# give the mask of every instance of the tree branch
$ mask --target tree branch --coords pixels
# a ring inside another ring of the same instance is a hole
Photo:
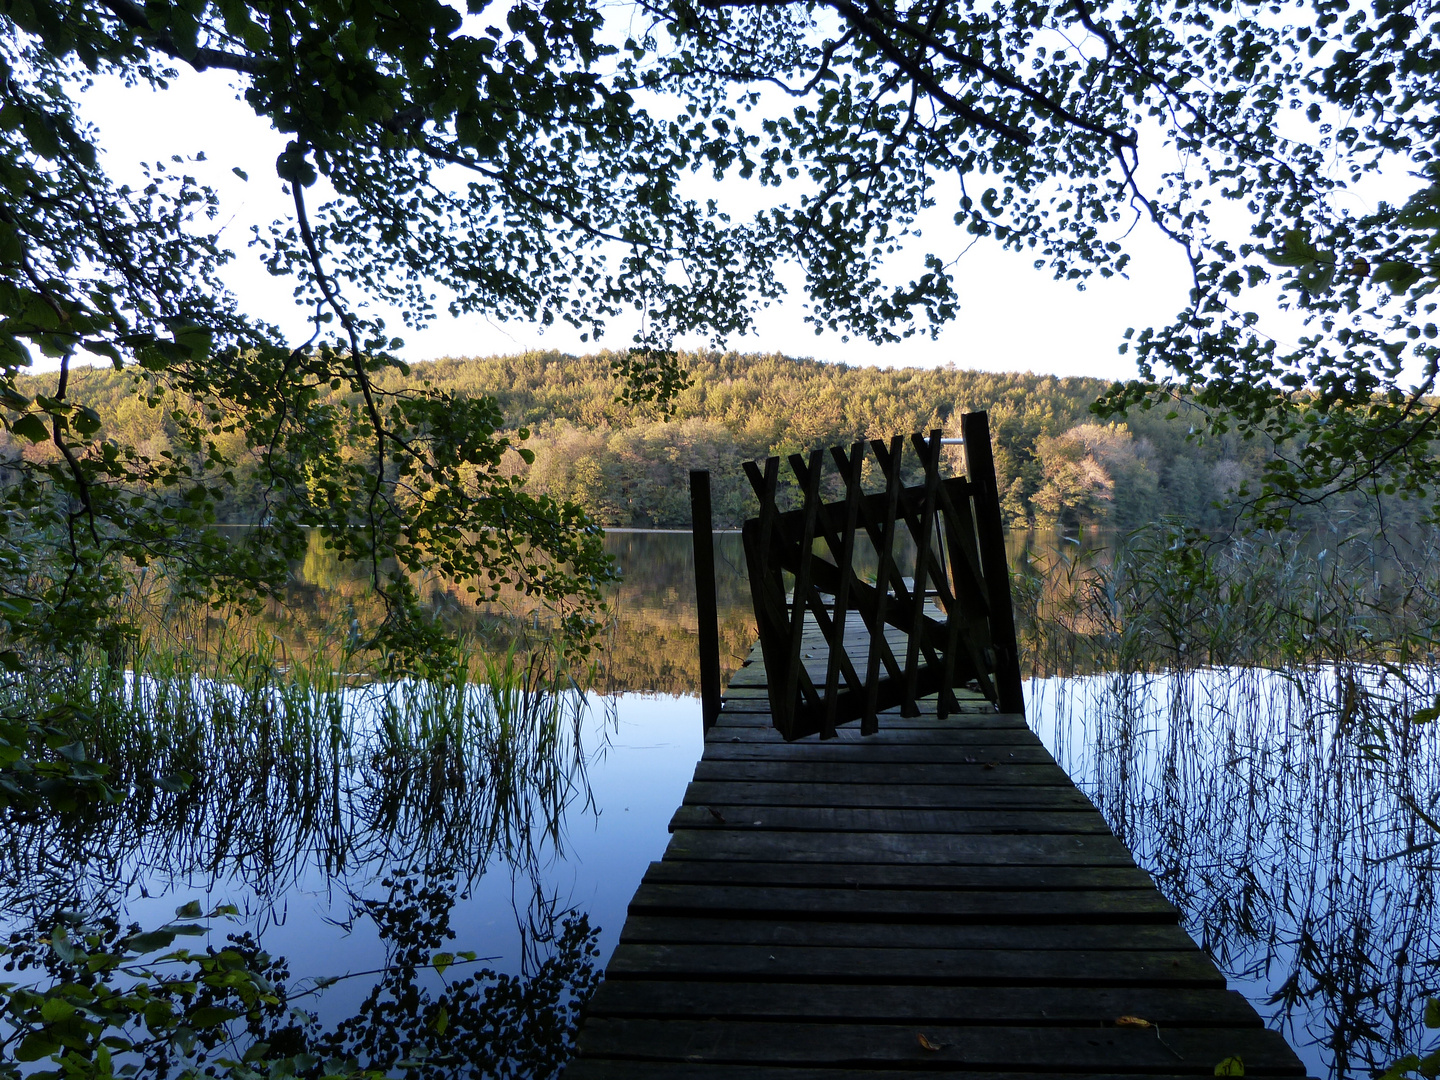
[[[264,70],[266,63],[257,57],[204,47],[199,47],[187,54],[177,46],[172,36],[167,33],[156,33],[143,8],[129,0],[101,0],[102,4],[128,28],[137,31],[168,56],[188,63],[197,71],[218,68],[256,74]]]

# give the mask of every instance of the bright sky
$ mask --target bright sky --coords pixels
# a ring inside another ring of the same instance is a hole
[[[1181,253],[1142,222],[1125,242],[1132,253],[1129,279],[1093,280],[1083,293],[1034,269],[1031,259],[987,243],[974,245],[956,266],[961,315],[934,341],[921,337],[887,347],[815,333],[803,320],[803,295],[795,285],[785,303],[762,313],[759,333],[728,342],[735,350],[776,352],[855,364],[939,366],[946,364],[985,370],[1018,370],[1119,379],[1135,375],[1133,360],[1116,352],[1125,328],[1163,324],[1186,303],[1189,282]],[[141,161],[167,160],[177,148],[204,153],[209,161],[185,168],[220,193],[228,240],[239,254],[226,279],[248,309],[303,339],[309,335],[286,280],[271,277],[247,245],[251,225],[285,217],[290,208],[272,165],[286,140],[235,98],[227,72],[185,73],[165,92],[123,87],[118,81],[102,81],[84,97],[83,114],[100,128],[112,176],[135,178]],[[497,323],[474,317],[455,319],[443,315],[422,333],[404,333],[398,318],[386,320],[406,338],[405,360],[416,361],[443,356],[490,355],[543,347],[581,353],[594,349],[569,328]],[[972,238],[950,224],[953,208],[940,206],[905,260],[919,267],[924,245],[948,260],[958,255]],[[634,327],[614,323],[600,345],[626,347]],[[230,170],[238,164],[251,178],[243,183]]]

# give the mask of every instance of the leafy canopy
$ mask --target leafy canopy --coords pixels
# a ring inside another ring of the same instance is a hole
[[[734,335],[782,291],[776,266],[799,263],[816,326],[883,340],[937,328],[957,312],[952,265],[962,238],[993,238],[1073,282],[1126,271],[1131,230],[1158,228],[1185,249],[1194,277],[1190,301],[1171,323],[1134,336],[1142,377],[1101,402],[1112,413],[1188,395],[1224,425],[1272,438],[1280,452],[1266,478],[1268,495],[1302,501],[1361,484],[1429,494],[1435,361],[1432,289],[1440,282],[1440,175],[1434,171],[1434,10],[1400,0],[1280,3],[919,0],[650,0],[611,10],[589,0],[441,3],[72,0],[56,5],[0,0],[0,398],[5,425],[34,447],[5,463],[0,569],[12,637],[57,645],[110,641],[125,629],[107,614],[132,566],[163,560],[184,593],[236,601],[275,594],[308,526],[323,527],[342,556],[367,563],[391,614],[372,642],[428,649],[413,583],[427,571],[489,587],[510,582],[561,605],[593,597],[605,572],[596,536],[577,507],[522,493],[502,463],[513,450],[492,402],[382,385],[401,345],[371,305],[396,305],[412,327],[449,312],[569,323],[593,335],[631,307],[646,321],[624,368],[635,402],[667,397],[684,382],[668,347],[678,334]],[[286,150],[250,182],[282,186],[293,211],[256,236],[269,269],[290,279],[314,329],[294,342],[223,289],[219,198],[188,174],[184,153],[151,165],[143,187],[109,177],[76,96],[98,74],[163,86],[182,68],[230,70],[248,105],[289,138]],[[136,400],[165,412],[175,449],[156,453],[103,436],[95,413],[70,394],[69,368],[86,352],[132,372]],[[958,186],[953,235],[940,237],[915,280],[896,285],[884,266],[950,177]],[[243,546],[220,541],[208,526],[246,456],[264,477],[262,525]],[[689,173],[775,189],[774,205],[743,220],[690,193]],[[1345,184],[1407,172],[1406,196],[1362,213],[1337,195]],[[1312,331],[1292,348],[1262,334],[1259,316],[1276,289]],[[60,363],[54,394],[26,397],[14,380],[37,352]],[[1243,239],[1227,238],[1216,200],[1242,216]]]
[[[514,6],[469,20],[444,3],[150,3],[0,4],[0,402],[9,431],[34,443],[34,452],[6,461],[0,521],[0,574],[13,638],[69,648],[124,632],[109,615],[130,567],[164,560],[183,594],[236,602],[277,593],[309,527],[323,527],[341,556],[367,563],[391,613],[375,644],[428,649],[413,582],[425,571],[474,582],[480,592],[509,583],[561,605],[593,599],[606,571],[597,533],[576,507],[525,495],[502,465],[512,446],[493,402],[416,389],[385,393],[378,383],[402,343],[365,306],[379,300],[400,306],[412,327],[435,317],[435,285],[451,294],[450,310],[600,328],[628,304],[645,307],[649,337],[663,341],[683,329],[722,334],[744,324],[752,297],[774,291],[767,255],[753,237],[676,192],[675,175],[693,152],[638,108],[616,73],[600,73],[599,8],[571,0]],[[114,182],[76,108],[77,95],[100,74],[164,87],[180,67],[231,69],[251,107],[291,137],[268,179],[290,195],[294,213],[256,236],[270,271],[293,280],[297,302],[313,311],[313,335],[293,342],[226,293],[217,274],[233,254],[219,240],[217,196],[187,174],[184,156],[151,165],[143,189]],[[165,413],[175,449],[158,454],[99,435],[99,417],[71,395],[70,366],[87,351],[133,372],[135,398]],[[247,456],[264,477],[262,526],[242,545],[216,539],[213,512]],[[60,362],[54,394],[26,397],[14,381],[36,352]],[[339,406],[325,390],[348,392]]]
[[[1355,489],[1424,497],[1432,492],[1437,357],[1434,291],[1440,284],[1440,163],[1436,162],[1437,7],[1403,0],[1159,0],[988,3],[980,0],[700,0],[649,6],[657,30],[639,47],[653,50],[670,34],[667,61],[651,68],[656,83],[712,101],[726,80],[757,90],[743,105],[760,111],[743,164],[771,184],[799,178],[808,192],[769,218],[778,243],[806,254],[816,319],[838,329],[848,322],[847,291],[867,276],[921,209],[944,197],[943,177],[959,183],[956,229],[1034,255],[1036,266],[1075,283],[1126,271],[1135,231],[1156,230],[1183,249],[1194,281],[1188,301],[1170,323],[1129,334],[1142,377],[1112,390],[1097,408],[1108,417],[1186,397],[1210,413],[1215,428],[1265,438],[1278,452],[1264,479],[1260,508],[1274,511]],[[947,237],[929,258],[929,271],[883,313],[896,322],[917,311],[943,320],[956,308],[949,270],[959,244]],[[1304,330],[1293,345],[1271,336],[1277,307]]]

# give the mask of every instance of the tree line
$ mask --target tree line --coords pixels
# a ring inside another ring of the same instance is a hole
[[[382,388],[395,396],[428,388],[473,401],[492,401],[503,418],[500,430],[533,453],[533,462],[510,451],[500,469],[529,492],[576,505],[599,524],[611,527],[683,527],[689,524],[688,470],[711,470],[716,525],[736,526],[755,506],[740,463],[902,433],[938,429],[957,435],[961,413],[982,410],[989,412],[1004,512],[1012,527],[1135,527],[1164,516],[1212,530],[1232,523],[1244,492],[1261,476],[1271,456],[1261,441],[1230,434],[1200,437],[1201,419],[1182,405],[1171,411],[1134,409],[1119,422],[1100,422],[1089,408],[1108,388],[1101,380],[943,368],[861,367],[770,354],[704,351],[680,355],[686,382],[664,416],[653,402],[627,401],[615,354],[603,351],[579,357],[552,351],[477,358],[444,358],[386,376]],[[103,437],[135,447],[146,456],[184,455],[165,396],[135,394],[132,374],[94,368],[73,371],[71,393],[96,411]],[[260,458],[246,456],[241,432],[220,449],[243,463],[233,494],[217,507],[217,520],[254,524],[265,512]],[[0,432],[0,454],[38,458],[56,453],[54,446],[15,438]],[[44,394],[54,375],[28,378],[25,393]],[[354,392],[345,386],[329,390],[330,404],[343,407]],[[959,469],[959,450],[946,449],[946,468]],[[1348,507],[1331,502],[1329,513],[1358,511],[1360,503]],[[1397,504],[1391,518],[1403,521],[1405,509]]]

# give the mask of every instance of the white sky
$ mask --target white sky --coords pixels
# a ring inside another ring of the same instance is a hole
[[[1125,242],[1132,255],[1128,279],[1093,280],[1083,292],[1034,269],[1030,257],[1005,252],[991,242],[974,245],[956,267],[961,314],[935,341],[922,337],[884,347],[815,332],[803,320],[803,296],[796,286],[785,302],[761,314],[759,334],[733,339],[727,344],[740,351],[765,351],[856,364],[936,366],[953,363],[959,367],[996,371],[1018,370],[1119,379],[1135,375],[1133,360],[1116,352],[1125,328],[1164,324],[1186,303],[1189,281],[1181,253],[1142,222]],[[227,72],[185,73],[165,92],[123,87],[118,81],[102,81],[83,98],[83,114],[100,128],[109,171],[119,178],[137,177],[139,161],[167,160],[180,147],[190,154],[203,151],[209,161],[186,168],[220,193],[227,237],[239,256],[225,276],[247,310],[282,326],[298,340],[308,336],[303,312],[294,305],[288,280],[270,277],[247,244],[251,224],[287,217],[290,206],[274,173],[274,161],[286,140],[235,97]],[[582,353],[594,349],[569,328],[492,322],[476,317],[453,319],[444,313],[424,332],[405,332],[397,316],[386,321],[407,340],[402,356],[411,362],[443,356],[480,356],[542,347]],[[949,222],[954,209],[940,206],[921,241],[912,241],[905,262],[918,263],[926,248],[952,259],[973,239]],[[626,347],[634,327],[613,323],[600,346]],[[230,173],[237,164],[251,176],[247,184]]]

